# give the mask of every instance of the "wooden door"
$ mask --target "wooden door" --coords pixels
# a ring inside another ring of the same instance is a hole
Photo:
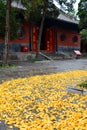
[[[33,26],[32,29],[32,51],[36,52],[37,50],[38,38],[39,32],[39,28],[37,26]]]
[[[46,37],[47,49],[48,52],[55,52],[55,45],[56,37],[55,30],[53,29],[47,29],[46,33]]]

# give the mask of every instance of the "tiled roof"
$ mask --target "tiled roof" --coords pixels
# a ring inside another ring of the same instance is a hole
[[[73,23],[78,24],[80,22],[73,17],[71,17],[62,11],[60,11],[60,13],[58,17],[58,19],[64,21]]]
[[[80,23],[76,20],[74,19],[76,18],[71,17],[64,12],[62,11],[60,11],[60,13],[57,19],[64,21],[69,22],[76,24]],[[14,7],[25,10],[27,9],[21,4],[21,0],[20,0],[17,2],[14,0],[11,5]]]
[[[17,2],[14,0],[11,4],[12,7],[14,7],[25,10],[26,8],[21,4],[21,0],[20,0]]]

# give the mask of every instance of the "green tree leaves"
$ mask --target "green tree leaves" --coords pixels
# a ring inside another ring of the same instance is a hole
[[[87,0],[81,0],[78,7],[78,14],[80,18],[80,28],[83,29],[87,28]]]
[[[81,33],[81,39],[83,44],[87,44],[87,0],[81,0],[78,7],[78,13],[80,20],[79,27],[80,25]]]
[[[20,21],[17,17],[17,11],[15,11],[15,10],[11,8],[10,19],[10,38],[13,39],[17,36],[17,33],[20,27]],[[5,36],[5,28],[6,24],[5,26],[6,22],[6,6],[4,2],[2,1],[0,1],[0,37],[4,38]]]
[[[86,44],[87,44],[87,29],[83,29],[80,34],[81,34],[81,38],[83,43]]]

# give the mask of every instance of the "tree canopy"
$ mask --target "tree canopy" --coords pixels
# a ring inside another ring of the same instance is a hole
[[[78,6],[78,13],[80,20],[79,26],[81,31],[81,39],[83,44],[87,44],[87,0],[81,0]]]
[[[59,14],[59,8],[54,4],[54,0],[22,0],[23,5],[26,7],[26,12],[25,10],[26,14],[25,17],[27,18],[28,16],[31,20],[35,19],[33,20],[38,20],[42,15],[43,14],[43,10],[47,11],[46,12],[46,17],[57,17]],[[76,1],[77,0],[55,0],[56,2],[60,7],[60,9],[61,9],[65,11],[70,14],[71,13],[75,12],[74,11],[74,7],[73,6]]]
[[[17,11],[16,11],[12,8],[11,7],[10,18],[10,38],[13,39],[17,36],[17,33],[20,28],[20,21],[21,20],[17,19]],[[0,1],[0,37],[4,38],[5,36],[5,31],[6,17],[6,5],[5,1],[1,0]]]
[[[80,20],[80,29],[86,29],[87,27],[87,0],[81,0],[78,6],[78,13]]]
[[[58,1],[58,2],[62,9],[63,8],[67,13],[71,14],[69,13],[74,13],[74,3],[77,1],[75,0],[55,0]]]
[[[34,0],[33,1],[31,0],[32,1],[26,0],[23,1],[23,0],[22,1],[23,4],[26,8],[25,13],[25,17],[28,18],[29,18],[29,20],[33,21],[33,20],[37,21],[41,19],[43,17],[44,11],[45,13],[46,18],[47,17],[51,17],[49,16],[53,17],[57,17],[59,13],[58,11],[58,7],[57,9],[56,7],[53,3],[52,0],[48,1],[50,0],[36,0],[38,1]]]
[[[87,44],[87,29],[83,29],[81,32],[81,38],[84,44]]]

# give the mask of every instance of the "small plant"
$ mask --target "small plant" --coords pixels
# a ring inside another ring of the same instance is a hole
[[[87,89],[87,80],[85,81],[80,84],[79,85],[79,86]]]
[[[17,67],[15,65],[11,64],[10,64],[6,66],[5,66],[2,64],[0,64],[0,66],[1,70],[3,68],[12,68]]]
[[[29,55],[27,59],[29,59],[27,60],[31,62],[42,61],[43,59],[41,57],[37,58],[30,56]]]
[[[87,53],[86,53],[82,55],[83,60],[84,59],[87,59]]]

